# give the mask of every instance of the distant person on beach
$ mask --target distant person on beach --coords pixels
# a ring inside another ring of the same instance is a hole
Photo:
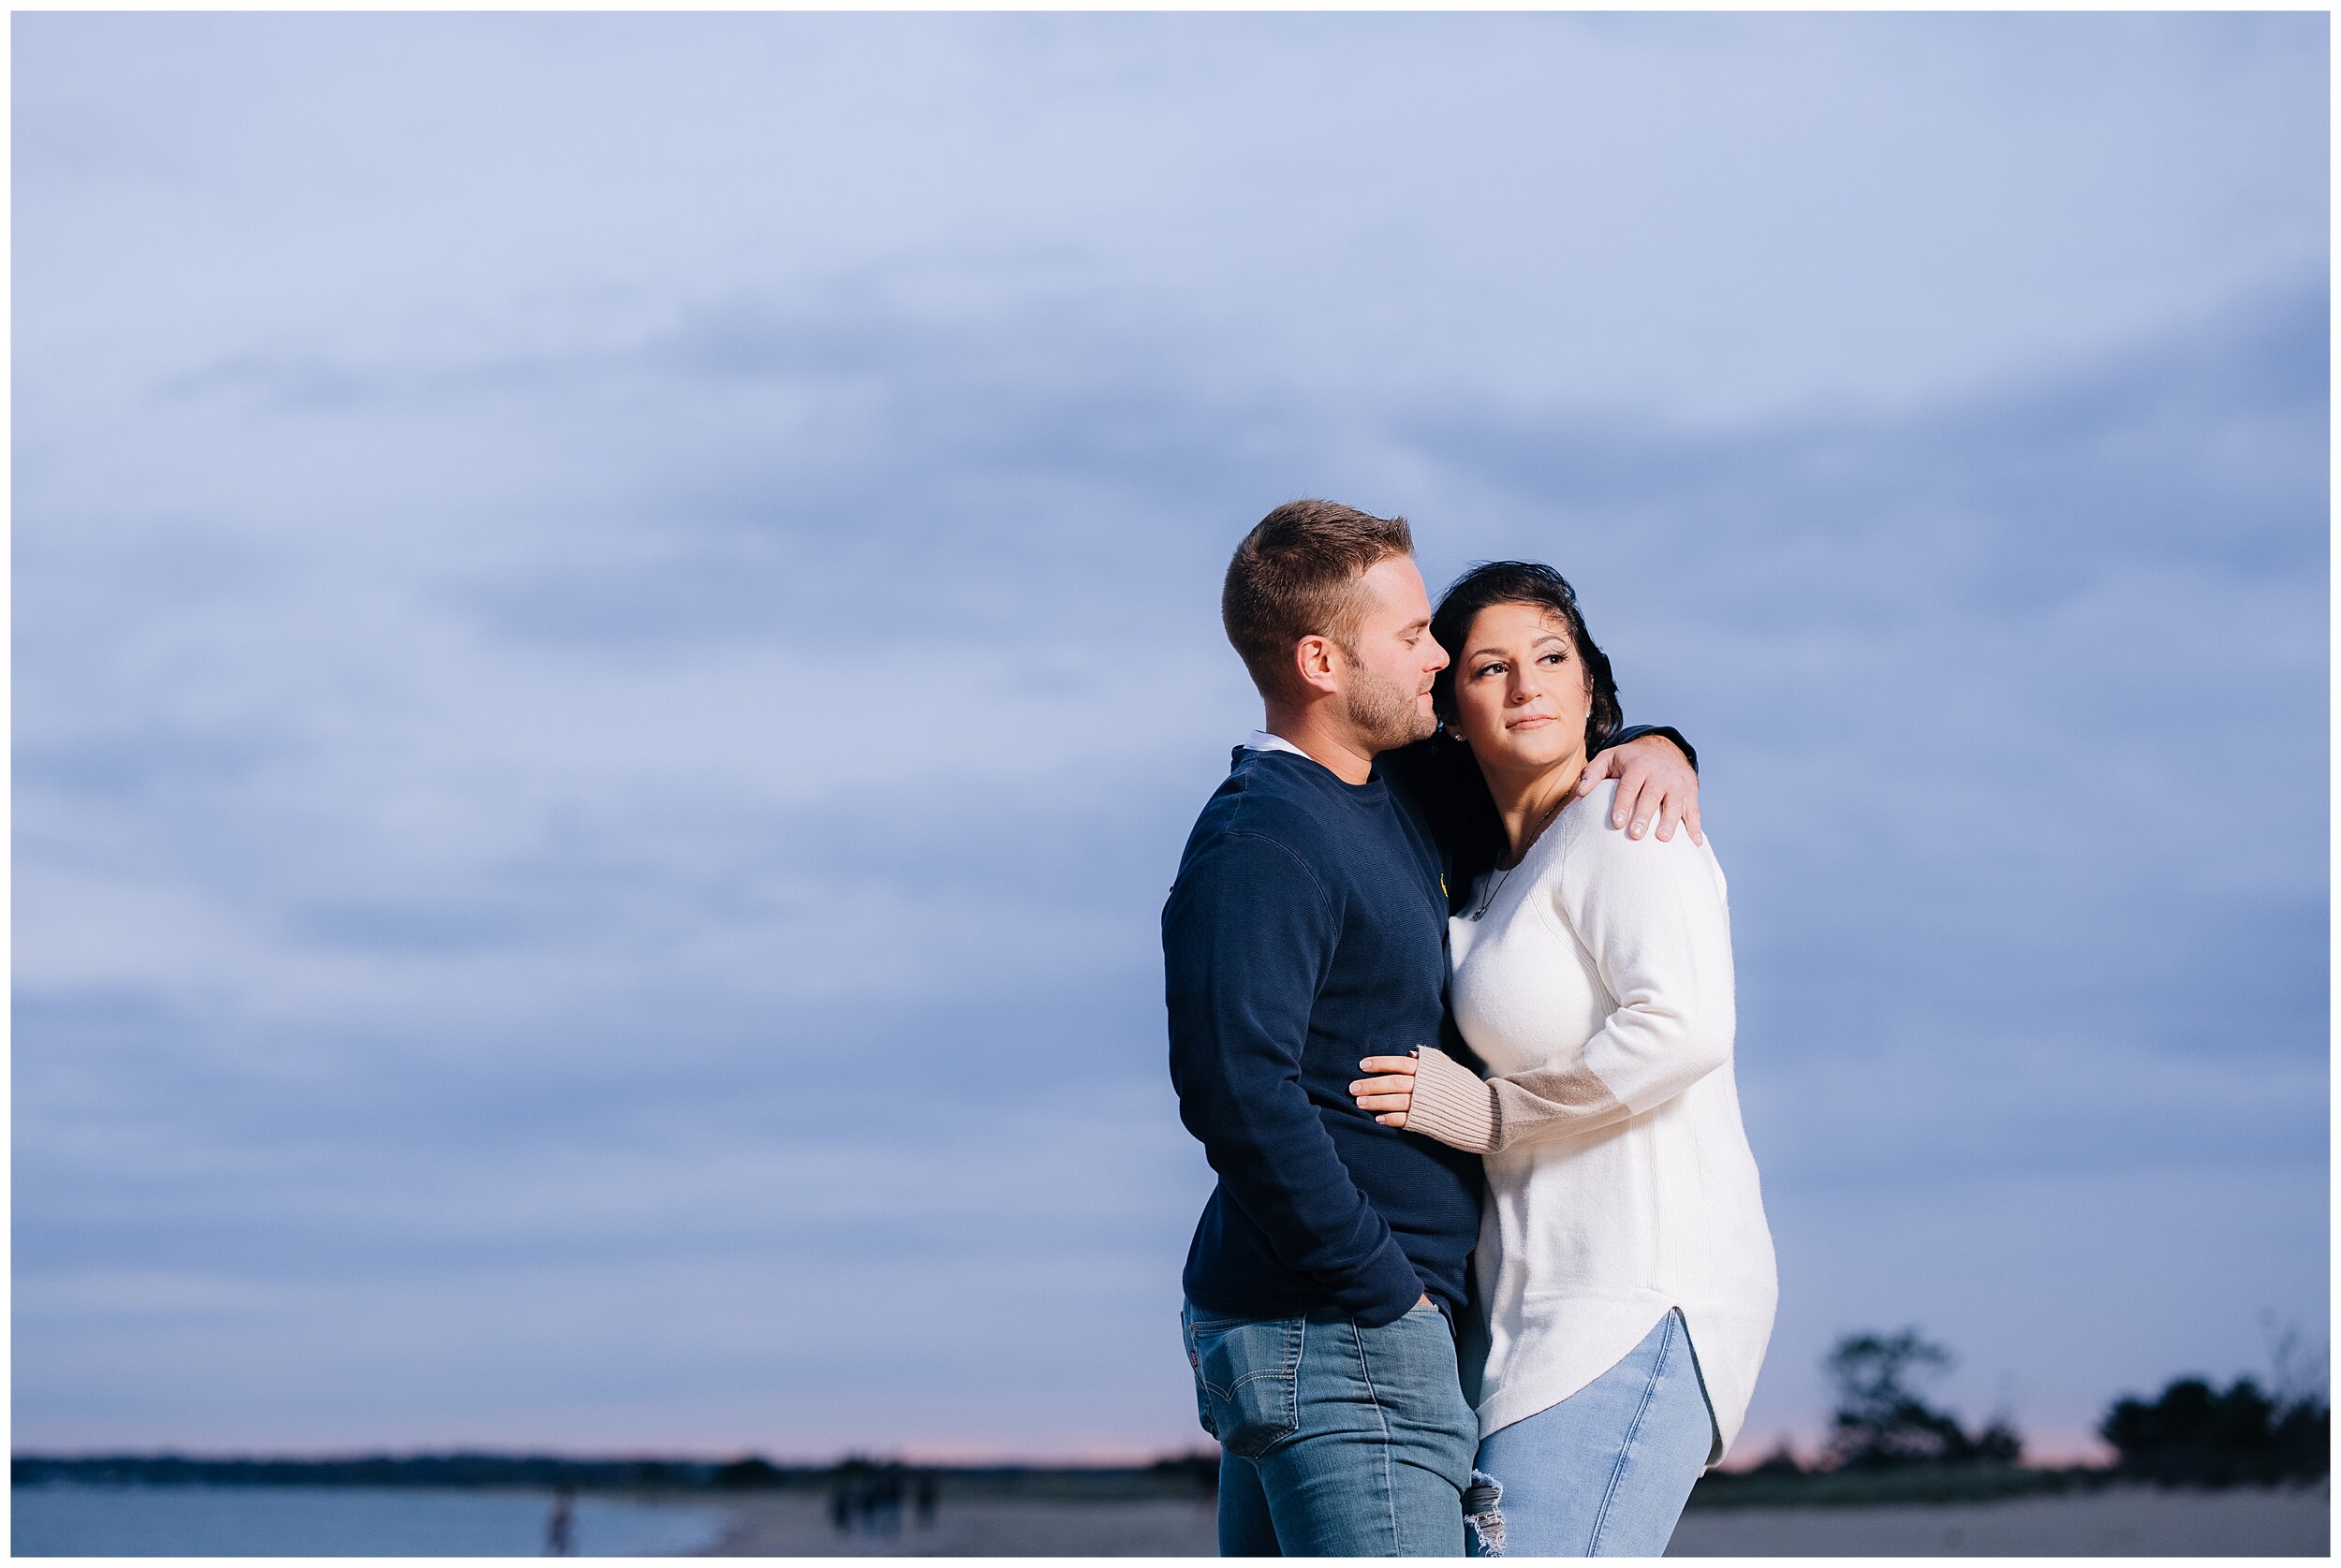
[[[547,1526],[546,1555],[567,1556],[574,1554],[573,1525],[574,1497],[570,1490],[565,1487],[557,1490]]]
[[[1230,774],[1201,811],[1162,916],[1171,1074],[1182,1115],[1220,1179],[1200,1220],[1184,1272],[1183,1332],[1204,1428],[1222,1443],[1218,1539],[1223,1555],[1461,1556],[1480,1422],[1463,1392],[1452,1325],[1468,1312],[1465,1261],[1480,1232],[1481,1173],[1478,1155],[1383,1124],[1349,1093],[1360,1060],[1456,1039],[1445,1018],[1447,898],[1439,849],[1411,789],[1376,758],[1433,736],[1432,682],[1450,659],[1436,638],[1407,523],[1326,501],[1299,501],[1273,510],[1240,544],[1224,580],[1222,619],[1264,702],[1264,726],[1235,751]],[[1696,803],[1697,782],[1685,748],[1650,730],[1612,729],[1583,768],[1580,794],[1615,776],[1615,811],[1638,839],[1656,818],[1662,839]]]
[[[1473,1260],[1485,1334],[1464,1360],[1479,1414],[1478,1468],[1489,1480],[1470,1508],[1480,1549],[1525,1556],[1661,1555],[1701,1471],[1720,1458],[1740,1427],[1769,1340],[1776,1298],[1775,1261],[1731,1070],[1736,1008],[1726,882],[1711,847],[1688,835],[1671,843],[1630,843],[1581,786],[1592,752],[1621,725],[1614,681],[1565,579],[1548,566],[1506,561],[1475,567],[1445,593],[1431,626],[1449,661],[1433,690],[1447,748],[1469,763],[1439,769],[1435,805],[1455,829],[1458,908],[1449,922],[1452,1016],[1468,1048],[1496,1076],[1485,1080],[1435,1046],[1363,1057],[1355,1103],[1381,1121],[1483,1156],[1491,1203]]]

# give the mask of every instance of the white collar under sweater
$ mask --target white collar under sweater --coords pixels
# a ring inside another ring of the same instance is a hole
[[[1301,748],[1281,737],[1262,729],[1254,729],[1243,743],[1243,748],[1259,751],[1282,751],[1307,757],[1307,754]]]

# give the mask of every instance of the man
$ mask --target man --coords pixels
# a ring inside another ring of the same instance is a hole
[[[1478,1234],[1480,1173],[1477,1157],[1376,1122],[1348,1094],[1361,1058],[1436,1043],[1460,1049],[1445,1009],[1447,900],[1438,850],[1416,803],[1375,767],[1377,755],[1432,735],[1431,681],[1445,664],[1406,521],[1305,500],[1273,510],[1237,549],[1222,591],[1225,626],[1262,696],[1266,718],[1197,821],[1162,916],[1171,1070],[1182,1116],[1221,1179],[1200,1221],[1184,1273],[1183,1327],[1204,1427],[1222,1442],[1219,1528],[1222,1555],[1460,1556],[1478,1423],[1460,1385],[1452,1325],[1465,1303],[1465,1261]],[[1696,797],[1696,779],[1683,752],[1648,731],[1627,731],[1588,769],[1586,781],[1619,776],[1618,810],[1638,838],[1655,814],[1665,837]]]

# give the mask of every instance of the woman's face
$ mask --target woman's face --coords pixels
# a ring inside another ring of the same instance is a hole
[[[1565,619],[1540,606],[1507,603],[1491,606],[1475,617],[1457,660],[1454,691],[1458,727],[1481,763],[1504,771],[1541,771],[1582,755],[1591,700],[1590,685]]]

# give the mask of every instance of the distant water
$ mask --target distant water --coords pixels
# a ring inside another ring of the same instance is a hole
[[[15,1556],[535,1556],[544,1552],[552,1493],[420,1488],[52,1483],[13,1487],[11,1550]],[[645,1503],[585,1495],[576,1500],[571,1538],[580,1556],[686,1555],[713,1544],[729,1519],[725,1508],[699,1503]]]

